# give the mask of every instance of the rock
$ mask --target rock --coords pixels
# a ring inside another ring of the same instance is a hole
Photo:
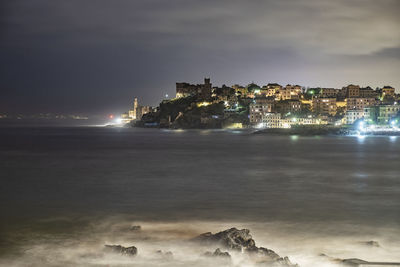
[[[172,257],[173,259],[173,253],[170,251],[164,252],[161,250],[157,250],[156,253],[161,256],[167,258],[171,259]]]
[[[297,264],[292,264],[287,257],[282,258],[276,253],[272,250],[265,248],[256,246],[255,242],[250,234],[250,230],[246,229],[239,230],[235,228],[233,228],[214,234],[210,232],[204,233],[191,240],[193,241],[200,242],[206,244],[210,244],[214,243],[219,244],[225,248],[234,250],[238,250],[244,252],[248,254],[259,264],[267,266],[267,265],[271,265],[291,267],[298,266]],[[217,251],[213,252],[215,253],[208,252],[207,255],[210,256],[214,255]]]
[[[140,231],[141,230],[141,226],[139,225],[133,225],[135,226],[131,226],[130,230],[133,231]]]
[[[277,259],[276,261],[279,265],[284,266],[296,266],[298,267],[298,264],[295,264],[291,263],[291,262],[287,256],[285,256],[285,257]]]
[[[120,245],[105,245],[105,249],[106,251],[120,254],[125,255],[131,256],[135,256],[137,253],[137,248],[134,246],[128,247],[124,247]]]
[[[341,260],[341,263],[347,266],[360,266],[358,265],[369,263],[366,261],[354,258],[352,259],[345,259]]]
[[[281,259],[281,257],[276,253],[272,250],[262,247],[259,248],[255,247],[246,251],[250,253],[254,256],[262,257],[266,257],[271,260],[275,261]]]
[[[218,248],[213,252],[215,253],[209,252],[207,252],[203,255],[209,257],[214,257],[229,258],[231,257],[229,253],[227,252],[223,252]]]
[[[289,259],[288,257],[281,257],[276,253],[272,250],[261,247],[253,250],[249,251],[249,253],[256,262],[258,265],[265,266],[271,266],[269,265],[277,266],[294,267],[298,266],[297,264],[293,264]]]
[[[233,228],[214,234],[209,232],[202,234],[192,240],[207,243],[220,243],[224,247],[229,249],[240,250],[248,248],[252,248],[255,247],[255,243],[252,237],[249,233],[250,231],[246,229],[239,230],[235,228]]]
[[[380,244],[376,241],[371,241],[373,240],[369,241],[362,242],[362,244],[372,247],[380,247]]]
[[[322,256],[337,264],[339,264],[342,266],[350,266],[354,267],[367,266],[373,265],[384,266],[382,265],[389,266],[400,266],[400,262],[377,262],[367,261],[356,258],[342,259],[338,258],[334,258],[329,256],[325,254],[320,254],[320,256]]]

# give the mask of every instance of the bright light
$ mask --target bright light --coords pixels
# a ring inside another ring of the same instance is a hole
[[[360,121],[358,125],[358,129],[361,131],[365,131],[364,125],[364,121]]]
[[[256,125],[256,128],[260,129],[265,128],[265,123],[260,123]]]
[[[206,106],[213,104],[210,102],[200,102],[202,103],[197,103],[198,108],[199,107]]]
[[[113,113],[112,115],[111,113],[109,116],[109,119],[113,119],[114,117]]]
[[[123,120],[122,118],[118,118],[115,120],[117,124],[121,124]]]

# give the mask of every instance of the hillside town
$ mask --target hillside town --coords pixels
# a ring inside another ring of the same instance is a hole
[[[281,128],[290,128],[298,126],[326,126],[345,127],[361,122],[363,129],[367,126],[397,128],[399,123],[400,105],[400,94],[396,94],[395,88],[386,85],[380,88],[363,87],[351,84],[341,88],[306,88],[298,85],[270,83],[262,86],[252,83],[245,86],[237,84],[230,86],[213,87],[209,78],[205,78],[203,84],[192,84],[184,82],[176,82],[176,98],[163,100],[158,107],[140,106],[136,97],[132,109],[121,115],[121,122],[141,127],[182,128],[256,128],[260,129]]]

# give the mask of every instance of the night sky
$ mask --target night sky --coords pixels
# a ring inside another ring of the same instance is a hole
[[[182,81],[200,83],[205,76],[210,76],[214,85],[239,83],[245,85],[253,81],[262,84],[277,82],[283,84],[294,83],[306,86],[342,87],[350,83],[375,86],[393,85],[399,93],[400,83],[400,1],[396,0],[276,0],[231,1],[225,0],[66,0],[2,0],[0,4],[0,113],[13,113],[48,112],[98,114],[127,110],[133,97],[137,96],[142,104],[157,105],[166,93],[172,96],[175,92],[175,82]]]

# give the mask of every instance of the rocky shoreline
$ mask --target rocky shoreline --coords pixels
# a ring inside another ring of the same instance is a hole
[[[299,265],[291,263],[288,257],[282,257],[272,250],[262,247],[257,247],[254,240],[250,234],[250,230],[244,229],[231,228],[214,234],[207,232],[188,240],[188,242],[197,244],[205,247],[216,246],[220,246],[213,252],[207,251],[202,254],[202,256],[213,258],[228,260],[231,260],[231,256],[229,252],[241,253],[247,255],[250,263],[259,266],[266,266],[298,267]],[[138,254],[138,250],[135,246],[125,247],[118,245],[105,245],[104,252],[118,254],[125,256],[135,256]],[[159,249],[156,253],[173,258],[173,252],[163,252]],[[222,248],[229,251],[222,251],[221,248]]]
[[[238,266],[233,263],[233,256],[241,255],[246,259],[245,266],[274,267],[301,267],[297,264],[291,262],[288,256],[282,257],[274,251],[270,249],[256,246],[256,243],[251,234],[249,229],[243,229],[231,228],[214,234],[210,232],[204,233],[185,241],[188,245],[193,244],[198,245],[205,250],[203,253],[196,256],[206,258],[214,262],[214,266],[218,266],[221,264],[229,266]],[[331,257],[325,254],[320,254],[321,261],[340,266],[360,267],[363,266],[400,266],[400,263],[394,262],[373,262],[355,258],[343,259]],[[127,257],[136,257],[139,253],[138,248],[134,246],[124,247],[120,245],[105,245],[104,252]],[[170,261],[174,259],[174,252],[158,250],[153,253],[165,259]],[[375,241],[364,241],[363,244],[372,247],[380,247],[379,243]],[[141,231],[141,226],[135,226],[132,231]],[[218,247],[213,251],[208,250],[213,247]]]

